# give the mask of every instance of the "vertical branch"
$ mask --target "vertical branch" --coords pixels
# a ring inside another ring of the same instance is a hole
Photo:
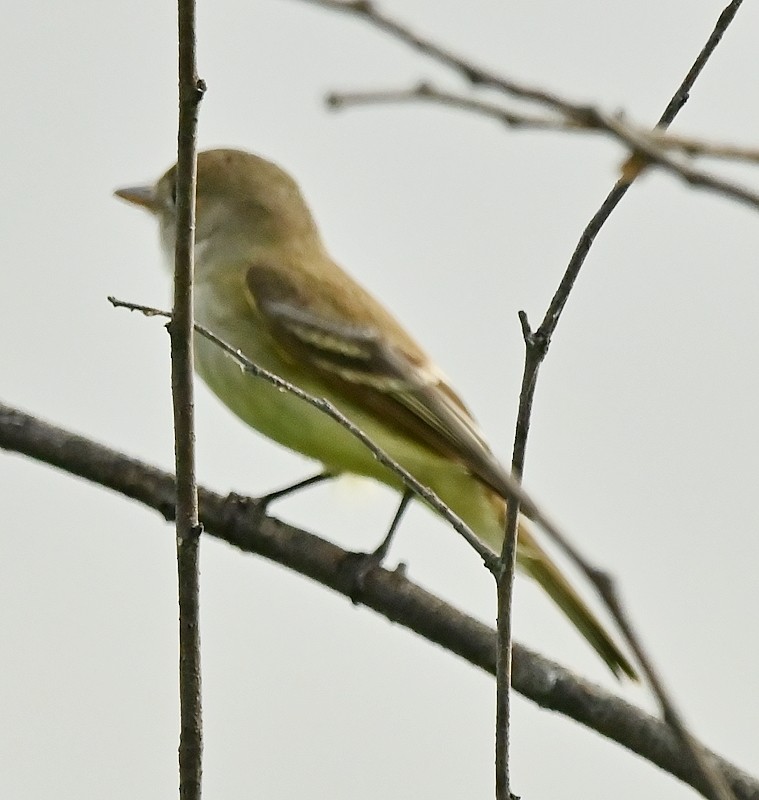
[[[628,167],[584,230],[541,324],[537,331],[533,332],[523,311],[519,314],[526,350],[512,460],[512,476],[521,483],[532,407],[538,372],[571,291],[598,232],[626,193],[640,170]],[[496,727],[495,747],[496,755],[496,800],[511,800],[509,758],[511,667],[512,634],[511,613],[516,556],[519,505],[516,497],[508,503],[504,542],[495,576],[497,584]],[[630,627],[624,624],[624,631],[642,665],[663,710],[665,719],[689,751],[694,762],[715,797],[728,800],[732,795],[724,775],[706,760],[665,691],[649,660],[640,647]],[[742,4],[742,0],[732,0],[722,12],[709,38],[662,114],[656,128],[667,129],[689,98],[689,92]],[[625,620],[617,603],[611,606],[617,620]]]
[[[196,76],[195,0],[178,0],[178,47],[179,97],[178,149],[176,180],[177,227],[175,257],[173,318],[168,326],[171,338],[172,390],[175,442],[175,461],[177,481],[176,512],[176,529],[179,617],[179,641],[180,731],[179,758],[180,800],[199,800],[201,795],[202,753],[201,682],[199,624],[199,542],[200,532],[195,464],[193,369],[193,278],[198,108],[205,86]]]
[[[507,510],[504,541],[496,575],[497,589],[496,705],[496,800],[511,800],[509,755],[510,735],[510,701],[512,658],[512,602],[518,538],[518,523],[520,508],[518,498],[514,497],[507,505]],[[519,312],[526,349],[526,354],[512,457],[512,477],[521,484],[524,467],[534,391],[537,373],[545,351],[531,333],[525,312]]]

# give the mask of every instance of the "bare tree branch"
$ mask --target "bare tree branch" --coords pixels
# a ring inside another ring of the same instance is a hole
[[[546,107],[561,115],[569,125],[605,132],[628,147],[636,159],[634,172],[629,169],[623,173],[625,180],[631,180],[646,166],[653,164],[683,180],[693,187],[707,189],[759,210],[759,194],[743,186],[703,171],[669,154],[659,138],[643,131],[642,126],[629,126],[619,114],[609,114],[592,105],[577,103],[545,89],[521,83],[480,66],[448,49],[429,40],[379,10],[375,4],[366,0],[301,0],[311,4],[330,9],[355,14],[380,30],[405,43],[414,49],[456,71],[476,87],[487,87],[511,96]],[[714,30],[682,85],[691,84],[705,64],[741,5],[742,0],[732,0],[720,16]],[[658,127],[664,127],[672,120],[667,117],[673,108],[679,110],[688,99],[689,86],[673,98]],[[485,113],[486,103],[469,103],[469,109]],[[333,107],[341,102],[341,95],[333,93],[327,99]]]
[[[611,122],[599,126],[597,112],[582,119],[548,115],[538,116],[507,108],[502,104],[439,88],[426,80],[408,88],[331,92],[324,98],[328,107],[338,110],[361,106],[426,102],[468,112],[493,119],[512,129],[560,131],[580,134],[606,132],[612,127],[618,132],[613,135],[626,145],[634,138],[663,153],[680,153],[693,157],[705,157],[759,164],[759,149],[720,142],[710,141],[668,132],[658,128],[652,130],[629,123],[621,113],[614,114]]]
[[[611,612],[636,656],[657,699],[665,719],[692,757],[694,765],[710,787],[710,793],[720,800],[731,800],[733,795],[726,777],[705,755],[688,728],[647,653],[623,606],[611,577],[591,564],[563,535],[555,536],[553,531],[547,531],[587,576]],[[520,439],[520,425],[526,440],[538,372],[572,288],[596,235],[640,171],[631,160],[623,174],[585,229],[541,324],[536,332],[531,332],[525,312],[521,312],[520,317],[526,345],[525,367],[518,416],[515,453]],[[710,57],[741,4],[741,0],[734,0],[723,10],[708,40],[662,114],[656,129],[663,130],[669,126],[686,101],[693,84]]]
[[[206,87],[197,74],[196,59],[195,0],[178,0],[178,68],[179,90],[178,151],[176,179],[176,229],[173,315],[168,327],[171,339],[171,379],[174,420],[175,463],[177,479],[176,514],[176,539],[179,617],[179,679],[180,701],[179,791],[181,800],[200,800],[202,777],[202,715],[199,604],[199,546],[201,529],[198,516],[198,502],[195,467],[193,309],[193,284],[198,108]]]
[[[633,751],[712,799],[715,795],[693,763],[689,753],[668,725],[629,703],[584,680],[558,664],[519,645],[514,645],[512,683],[515,690],[540,706],[565,715]],[[158,511],[167,521],[174,518],[175,504],[174,476],[87,439],[41,421],[25,413],[0,403],[0,448],[25,455],[115,491]],[[206,532],[244,551],[257,554],[296,571],[348,597],[355,591],[351,574],[342,569],[349,554],[334,544],[262,514],[255,501],[235,496],[225,497],[199,488],[199,514]],[[378,569],[369,573],[358,599],[372,609],[470,662],[488,673],[495,674],[496,632],[415,585],[401,573]],[[759,780],[706,749],[703,755],[726,776],[737,800],[759,800]]]
[[[331,109],[339,110],[356,106],[403,103],[430,102],[437,105],[467,111],[491,118],[511,128],[520,128],[544,130],[568,130],[589,131],[578,122],[572,121],[560,116],[535,116],[505,108],[498,104],[457,93],[440,89],[425,81],[406,89],[389,89],[372,91],[332,92],[326,96],[326,103]]]

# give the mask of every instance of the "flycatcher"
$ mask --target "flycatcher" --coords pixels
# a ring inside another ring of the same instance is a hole
[[[296,182],[275,164],[246,152],[225,149],[202,152],[198,157],[197,208],[195,239],[195,313],[196,321],[258,364],[315,396],[327,398],[416,479],[433,490],[493,550],[499,550],[504,536],[505,499],[509,497],[509,477],[491,452],[470,413],[433,362],[390,313],[331,259]],[[270,438],[317,461],[331,474],[352,473],[372,477],[402,491],[400,479],[378,463],[366,447],[335,421],[299,399],[245,372],[213,343],[196,336],[196,367],[203,380],[237,416]],[[615,673],[634,677],[635,671],[605,629],[539,545],[522,518],[518,535],[518,565],[542,586]],[[175,190],[176,167],[170,168],[154,185],[117,190],[117,196],[148,209],[158,220],[166,262],[173,269],[176,227]]]

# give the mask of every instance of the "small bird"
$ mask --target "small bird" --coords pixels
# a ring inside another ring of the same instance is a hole
[[[315,396],[326,398],[419,481],[433,490],[493,551],[499,551],[504,535],[506,500],[510,495],[510,477],[494,456],[468,410],[437,367],[393,316],[331,258],[296,182],[278,166],[258,156],[240,150],[218,149],[199,153],[197,165],[194,308],[196,321],[254,362]],[[204,381],[238,417],[273,440],[321,463],[327,475],[350,473],[371,477],[403,492],[401,480],[378,462],[368,449],[339,424],[305,402],[245,372],[213,343],[196,335],[196,369]],[[537,542],[522,517],[518,535],[518,566],[542,586],[617,676],[635,677],[634,669],[608,633]],[[173,269],[176,228],[176,166],[170,168],[154,185],[119,189],[116,196],[147,209],[157,218],[166,262]]]

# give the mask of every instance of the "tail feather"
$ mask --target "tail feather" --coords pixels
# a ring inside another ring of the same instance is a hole
[[[629,661],[599,621],[545,552],[536,542],[524,521],[520,521],[517,556],[520,567],[540,584],[566,615],[614,673],[618,677],[625,675],[634,680],[638,679],[637,673]]]

